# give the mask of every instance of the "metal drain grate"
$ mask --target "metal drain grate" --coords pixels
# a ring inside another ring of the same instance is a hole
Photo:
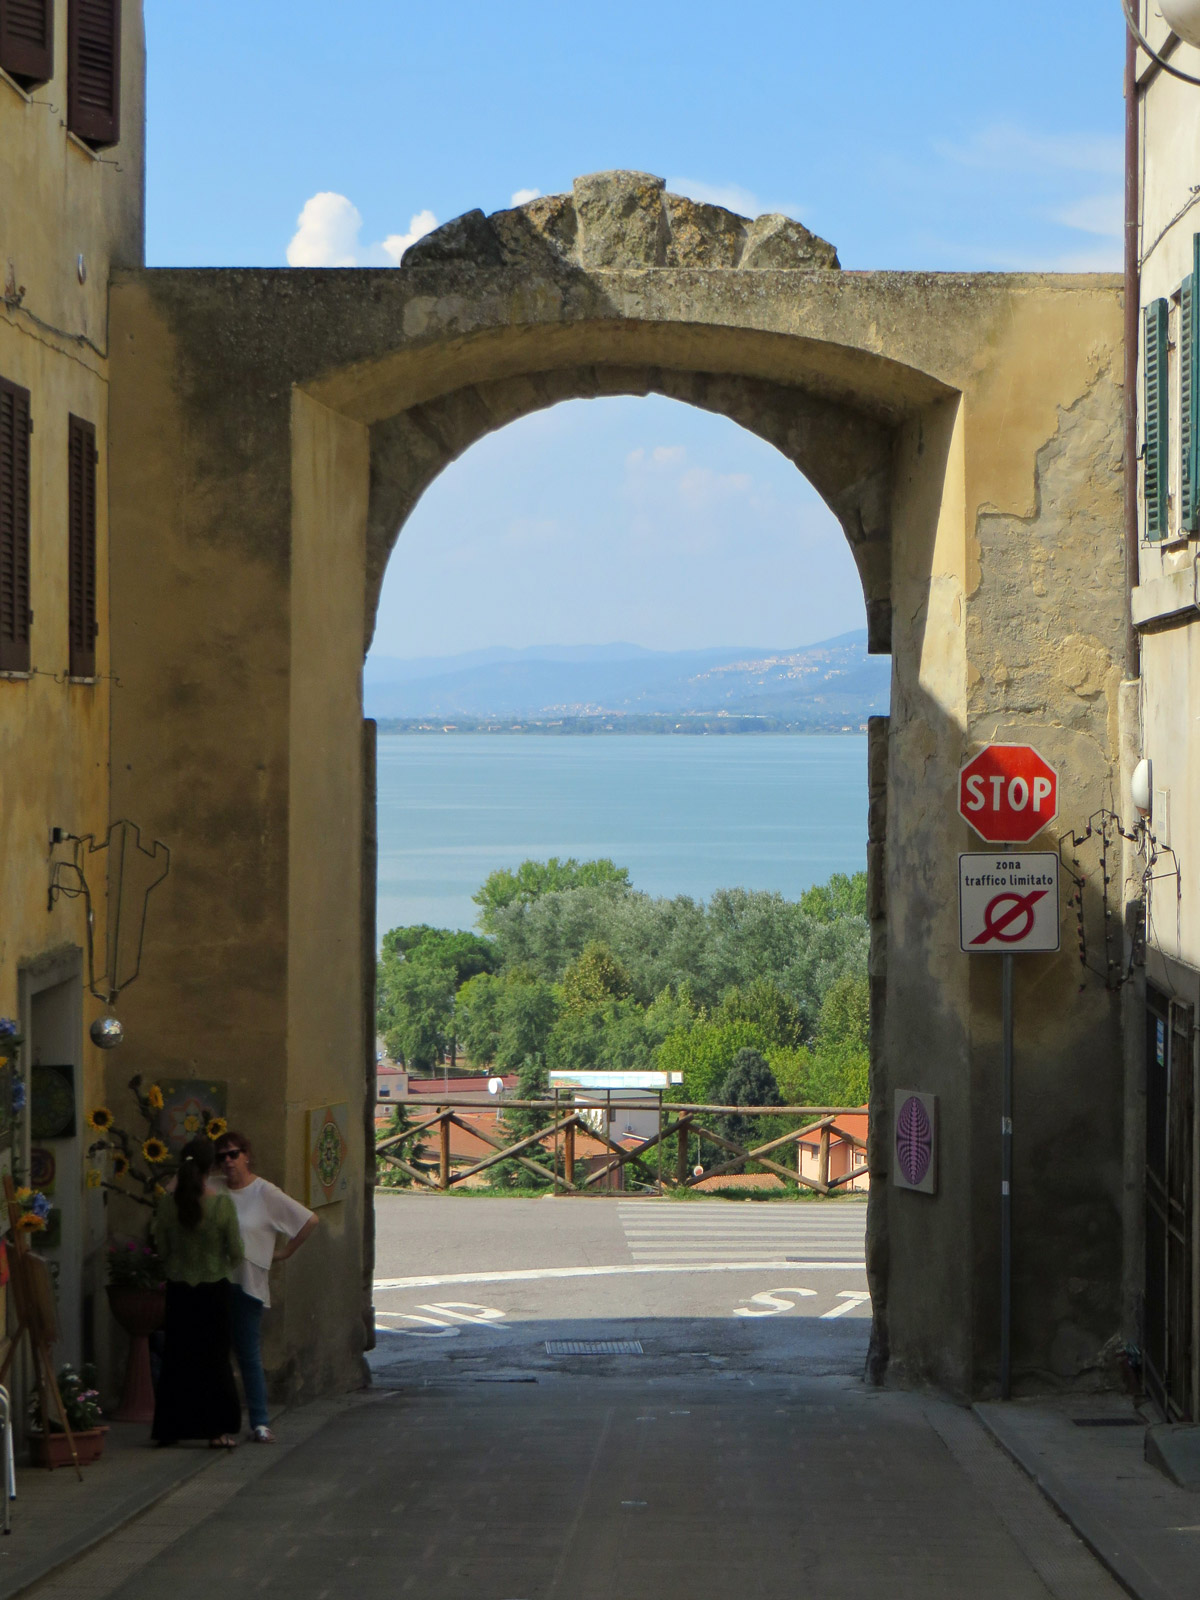
[[[594,1341],[554,1340],[546,1340],[545,1344],[546,1354],[553,1356],[580,1355],[643,1355],[642,1343],[637,1340],[598,1340]]]

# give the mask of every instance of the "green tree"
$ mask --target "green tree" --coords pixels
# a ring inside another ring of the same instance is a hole
[[[740,1049],[748,1047],[760,1051],[768,1047],[768,1043],[754,1024],[744,1021],[721,1022],[704,1020],[687,1029],[678,1029],[665,1040],[656,1053],[655,1062],[657,1069],[668,1072],[681,1072],[683,1077],[683,1099],[695,1103],[718,1103],[717,1094]]]
[[[791,1105],[801,1105],[813,1103],[811,1099],[812,1055],[805,1046],[794,1048],[771,1047],[765,1052],[768,1063],[779,1087],[783,1103]]]
[[[859,872],[851,876],[836,872],[824,885],[815,885],[801,895],[799,905],[805,915],[820,922],[832,922],[844,917],[867,918],[867,881],[865,872]]]
[[[389,966],[379,985],[378,1019],[383,1031],[388,1053],[414,1071],[427,1070],[434,1066],[448,1045],[453,1033],[454,978],[452,969],[435,963],[399,962]]]
[[[499,954],[492,941],[466,931],[439,929],[422,924],[393,928],[383,935],[381,965],[386,965],[392,960],[443,965],[453,969],[456,987],[478,974],[495,971],[499,964]]]
[[[478,926],[486,933],[494,932],[498,913],[509,906],[527,906],[548,893],[574,888],[601,886],[619,891],[629,889],[628,869],[618,867],[608,858],[581,862],[574,858],[551,857],[546,863],[526,859],[516,870],[500,869],[491,874],[472,898],[479,907]]]
[[[648,1032],[646,1011],[634,1002],[617,1000],[594,1005],[585,1010],[563,1010],[548,1041],[547,1060],[550,1070],[573,1071],[622,1070],[650,1070],[653,1065],[655,1042]]]
[[[628,1000],[632,993],[632,986],[627,969],[601,941],[591,941],[567,969],[562,978],[563,1007],[567,1013],[575,1015],[616,1002]]]
[[[799,1004],[771,978],[759,977],[744,986],[731,986],[722,997],[716,1016],[720,1021],[744,1021],[754,1024],[771,1047],[795,1049],[804,1042],[804,1020]]]
[[[732,1064],[719,1089],[720,1103],[729,1105],[758,1106],[783,1104],[777,1081],[766,1059],[758,1049],[743,1047],[737,1051]],[[720,1119],[721,1130],[728,1138],[744,1144],[753,1142],[758,1129],[758,1119],[729,1113]]]
[[[831,984],[822,1005],[818,1030],[812,1053],[813,1059],[810,1081],[813,1103],[863,1105],[869,1095],[869,982],[865,975],[846,974]]]
[[[506,981],[497,975],[483,972],[467,980],[457,991],[455,1006],[455,1024],[460,1048],[472,1065],[481,1066],[494,1062],[499,1042],[499,1017],[500,997]]]

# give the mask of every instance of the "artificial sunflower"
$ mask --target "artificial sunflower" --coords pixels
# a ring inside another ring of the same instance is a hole
[[[115,1178],[120,1178],[125,1176],[130,1170],[130,1163],[128,1157],[121,1153],[118,1153],[113,1156],[113,1174]]]
[[[228,1130],[226,1119],[219,1117],[213,1117],[207,1122],[205,1131],[209,1139],[214,1142],[224,1136]]]
[[[142,1154],[147,1161],[152,1164],[161,1164],[169,1158],[169,1149],[163,1140],[155,1136],[151,1136],[145,1140],[142,1146]]]
[[[27,1186],[21,1186],[15,1189],[15,1199],[18,1204],[22,1206],[26,1206],[32,1201],[34,1194],[33,1189]]]
[[[153,1110],[162,1110],[164,1103],[164,1099],[161,1087],[157,1084],[152,1084],[147,1091],[147,1101]]]
[[[42,1231],[47,1227],[46,1219],[34,1212],[24,1212],[17,1218],[17,1228],[22,1231],[29,1232]]]
[[[85,1180],[86,1188],[93,1189],[100,1188],[102,1184],[102,1175],[99,1169],[94,1167],[88,1167],[86,1171]]]
[[[113,1113],[106,1106],[99,1106],[91,1109],[87,1114],[86,1119],[89,1126],[98,1131],[106,1131],[113,1127],[114,1121]]]

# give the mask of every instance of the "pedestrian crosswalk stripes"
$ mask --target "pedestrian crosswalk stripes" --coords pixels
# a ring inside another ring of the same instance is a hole
[[[700,1201],[685,1205],[660,1201],[632,1200],[619,1203],[620,1221],[631,1259],[637,1262],[778,1261],[793,1257],[811,1261],[858,1258],[863,1256],[866,1208],[859,1203],[824,1205],[777,1202],[773,1204]]]

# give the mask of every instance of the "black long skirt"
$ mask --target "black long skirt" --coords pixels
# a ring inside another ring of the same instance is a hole
[[[230,1360],[229,1313],[230,1283],[224,1280],[194,1285],[171,1281],[167,1282],[163,1353],[151,1437],[162,1444],[188,1439],[214,1439],[225,1433],[235,1434],[240,1430],[241,1412]]]

